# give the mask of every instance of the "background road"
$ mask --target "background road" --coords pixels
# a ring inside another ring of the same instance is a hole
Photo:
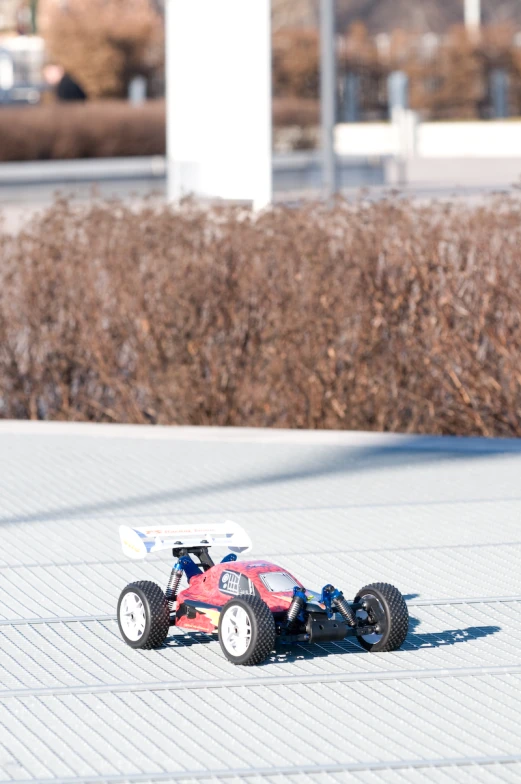
[[[58,191],[85,203],[95,195],[139,203],[145,198],[155,197],[161,202],[165,200],[166,183],[164,158],[141,158],[0,164],[0,211],[7,219],[9,228],[17,228],[27,215],[50,204]],[[521,182],[521,159],[415,159],[400,169],[393,160],[382,158],[339,158],[339,176],[343,197],[357,198],[362,187],[370,198],[380,198],[396,188],[413,198],[436,199],[464,198],[471,201],[494,192],[516,193]],[[274,157],[274,202],[291,203],[320,197],[321,160],[317,153],[295,153]]]

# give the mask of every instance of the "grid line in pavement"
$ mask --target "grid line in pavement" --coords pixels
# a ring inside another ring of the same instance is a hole
[[[514,596],[463,597],[454,597],[435,599],[412,599],[406,602],[409,607],[461,605],[465,605],[491,603],[513,603],[521,601],[521,595]],[[73,616],[59,616],[26,618],[0,619],[0,626],[32,625],[41,624],[56,624],[63,623],[105,621],[116,620],[115,614],[95,614],[97,615]]]
[[[521,762],[521,753],[512,755],[498,755],[429,759],[425,760],[421,759],[407,761],[360,763],[331,763],[320,765],[315,764],[286,766],[282,765],[265,768],[242,768],[208,771],[198,770],[175,772],[165,772],[94,776],[60,777],[59,784],[123,784],[127,782],[177,781],[224,780],[236,778],[240,780],[262,777],[265,781],[266,777],[279,776],[285,777],[305,774],[309,775],[343,773],[396,771],[482,766],[509,765]],[[46,779],[40,778],[37,784],[57,784],[57,779],[53,778]],[[17,780],[15,784],[35,784],[35,779]],[[11,784],[13,780],[0,780],[0,784]]]
[[[113,683],[84,685],[65,687],[24,688],[7,690],[0,690],[0,700],[18,697],[37,696],[52,696],[136,692],[143,691],[149,692],[187,690],[199,690],[233,688],[240,686],[254,687],[259,686],[274,686],[298,684],[340,683],[394,680],[445,678],[462,678],[472,676],[511,674],[521,674],[521,664],[498,666],[485,666],[437,669],[429,670],[424,669],[383,671],[384,672],[326,673],[310,675],[266,676],[262,678],[233,678],[217,680],[181,681],[130,683]]]

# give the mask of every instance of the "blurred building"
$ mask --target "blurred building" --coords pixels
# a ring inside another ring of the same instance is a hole
[[[275,32],[280,29],[286,28],[303,27],[315,27],[318,23],[318,3],[313,0],[272,0],[272,12],[273,28]]]
[[[27,23],[30,27],[31,17],[29,4],[18,0],[1,0],[0,5],[0,34],[26,32],[25,27]]]
[[[44,87],[43,70],[45,58],[45,49],[43,39],[37,36],[13,35],[0,36],[0,103],[37,103],[40,99]]]
[[[463,20],[463,0],[449,2],[445,0],[423,0],[417,3],[410,0],[336,0],[337,18],[337,29],[341,32],[354,22],[362,22],[373,35],[382,32],[390,32],[395,29],[425,33],[429,32],[444,33],[454,24],[461,24]],[[273,26],[275,31],[283,28],[302,27],[312,27],[317,24],[318,4],[315,0],[272,0]],[[481,0],[482,16],[484,24],[501,24],[507,22],[521,25],[521,0]]]
[[[17,14],[19,4],[19,0],[4,0],[0,5],[0,33],[14,32],[16,30]]]
[[[33,14],[36,0],[0,0],[0,104],[23,103],[37,103],[40,99],[43,77],[42,72],[45,54],[44,43],[42,39],[31,34],[35,28]]]

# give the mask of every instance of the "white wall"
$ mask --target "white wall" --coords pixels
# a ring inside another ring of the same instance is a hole
[[[485,121],[421,123],[417,125],[416,155],[425,158],[512,158],[521,157],[521,120],[509,121]],[[338,124],[336,131],[336,147],[338,154],[371,156],[378,155],[395,155],[400,153],[400,138],[397,125],[389,123]]]
[[[521,121],[510,121],[453,122],[441,123],[425,123],[419,126],[417,146],[417,154],[422,157],[456,157],[460,158],[481,157],[491,158],[496,157],[521,157]]]
[[[167,90],[168,113],[167,148],[169,176],[169,198],[174,201],[188,194],[211,199],[250,201],[259,209],[271,202],[271,71],[270,0],[167,0]]]
[[[397,126],[390,123],[349,123],[337,125],[335,131],[335,144],[337,153],[341,155],[366,156],[392,155],[397,154],[399,147],[399,135]]]

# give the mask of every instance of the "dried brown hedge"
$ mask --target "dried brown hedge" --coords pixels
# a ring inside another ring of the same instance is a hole
[[[278,128],[291,126],[314,127],[318,125],[320,120],[320,105],[318,100],[294,97],[280,98],[275,97],[273,100],[272,110],[273,124],[275,128]]]
[[[123,101],[101,101],[69,104],[56,104],[34,107],[3,108],[0,114],[0,161],[20,161],[144,155],[164,155],[166,144],[165,117],[165,105],[163,101],[150,101],[141,106],[133,106]]]
[[[297,209],[277,208],[258,216],[228,208],[209,213],[189,205],[177,212],[148,206],[137,214],[120,205],[98,205],[76,210],[64,203],[56,205],[17,237],[0,236],[0,417],[111,421],[357,429],[521,436],[521,201],[503,199],[478,207],[417,205],[391,198],[380,203],[340,204],[330,211],[316,205]]]
[[[166,155],[166,120],[165,101],[155,100],[140,106],[132,106],[126,101],[96,101],[68,104],[57,103],[34,107],[1,108],[0,116],[0,162],[148,155]],[[280,98],[273,101],[273,123],[276,130],[289,126],[299,126],[306,129],[316,127],[319,121],[319,103],[315,100],[292,98]]]

